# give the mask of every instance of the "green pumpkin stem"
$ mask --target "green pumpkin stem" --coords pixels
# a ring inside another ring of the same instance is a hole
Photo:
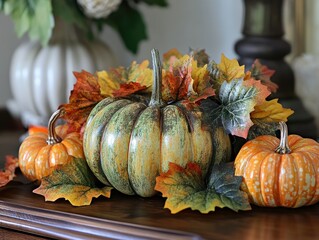
[[[60,143],[62,140],[57,134],[55,130],[55,124],[61,113],[61,111],[59,108],[58,110],[54,112],[51,116],[49,120],[48,127],[48,136],[47,141],[46,141],[48,145],[53,145],[57,143]]]
[[[164,101],[162,99],[161,89],[162,85],[162,70],[160,57],[159,52],[157,49],[152,49],[151,52],[153,68],[153,85],[151,99],[149,103],[149,106],[154,107],[161,107],[165,105]]]
[[[283,154],[287,154],[291,152],[290,148],[288,144],[288,128],[285,122],[281,121],[280,123],[279,121],[280,138],[280,143],[278,147],[276,148],[275,152],[278,153]]]

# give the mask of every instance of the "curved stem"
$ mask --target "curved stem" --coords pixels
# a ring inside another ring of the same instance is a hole
[[[280,137],[280,143],[278,147],[277,147],[275,151],[276,153],[285,154],[290,153],[291,151],[288,144],[288,128],[285,122],[281,121],[280,123],[279,121],[279,128],[281,136]]]
[[[153,49],[151,50],[153,69],[153,85],[151,99],[149,105],[149,106],[160,107],[164,106],[165,104],[162,99],[161,89],[162,87],[162,70],[159,52],[157,49]]]
[[[61,110],[59,109],[53,113],[50,118],[48,125],[48,134],[47,143],[48,145],[52,145],[58,143],[59,143],[63,140],[56,134],[55,129],[55,124],[61,113]]]

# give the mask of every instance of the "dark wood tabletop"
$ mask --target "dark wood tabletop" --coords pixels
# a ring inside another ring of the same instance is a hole
[[[218,209],[214,212],[203,214],[196,211],[186,210],[173,215],[167,209],[163,209],[165,199],[160,197],[144,198],[133,196],[129,196],[113,191],[110,199],[101,197],[93,200],[91,206],[79,207],[74,207],[62,199],[55,202],[45,202],[43,197],[32,192],[36,185],[25,182],[23,177],[18,173],[19,177],[4,187],[0,188],[0,239],[37,239],[58,238],[81,239],[101,239],[105,238],[124,239],[253,239],[312,239],[319,239],[319,204],[297,209],[273,208],[264,208],[253,206],[252,211],[241,211],[237,213],[228,209]],[[0,136],[0,158],[2,162],[5,155],[10,154],[17,155],[19,144],[20,131],[1,131]]]

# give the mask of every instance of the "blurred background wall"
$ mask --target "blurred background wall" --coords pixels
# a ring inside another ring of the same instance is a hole
[[[141,43],[137,55],[132,54],[126,50],[119,37],[112,29],[106,27],[101,35],[101,39],[109,45],[113,51],[120,65],[127,66],[133,59],[139,61],[150,58],[150,49],[156,47],[163,53],[172,48],[177,48],[182,52],[187,52],[190,47],[194,49],[205,49],[214,60],[218,62],[222,52],[228,57],[233,58],[237,57],[234,51],[234,45],[237,40],[241,38],[241,30],[244,12],[243,5],[241,0],[201,0],[197,1],[189,0],[168,0],[169,4],[168,8],[149,7],[144,5],[139,5],[142,11],[148,30],[148,40]],[[12,96],[10,88],[9,77],[9,69],[12,53],[21,42],[26,40],[26,35],[21,39],[17,39],[11,19],[3,14],[0,14],[0,107],[4,107],[6,103]],[[286,29],[289,38],[292,27],[292,23],[288,18]],[[286,18],[294,17],[290,14],[289,7],[286,7]],[[292,0],[287,0],[285,5],[291,5]]]

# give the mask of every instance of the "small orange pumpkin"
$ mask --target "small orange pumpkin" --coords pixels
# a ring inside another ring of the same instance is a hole
[[[316,204],[319,200],[319,143],[312,139],[304,138],[297,135],[288,135],[287,125],[283,122],[279,123],[281,134],[280,140],[273,136],[260,136],[250,141],[243,145],[235,160],[235,175],[243,177],[242,189],[248,194],[249,198],[252,203],[260,206],[275,207],[279,206],[296,208],[302,206]]]
[[[70,160],[72,156],[82,158],[84,158],[82,143],[79,133],[75,133],[75,132],[67,134],[65,125],[55,127],[55,123],[59,117],[61,111],[57,110],[50,118],[48,126],[48,134],[43,131],[33,131],[22,143],[19,150],[19,166],[22,172],[29,180],[33,181],[37,180],[40,181],[43,177],[47,176],[59,165],[64,164]]]

